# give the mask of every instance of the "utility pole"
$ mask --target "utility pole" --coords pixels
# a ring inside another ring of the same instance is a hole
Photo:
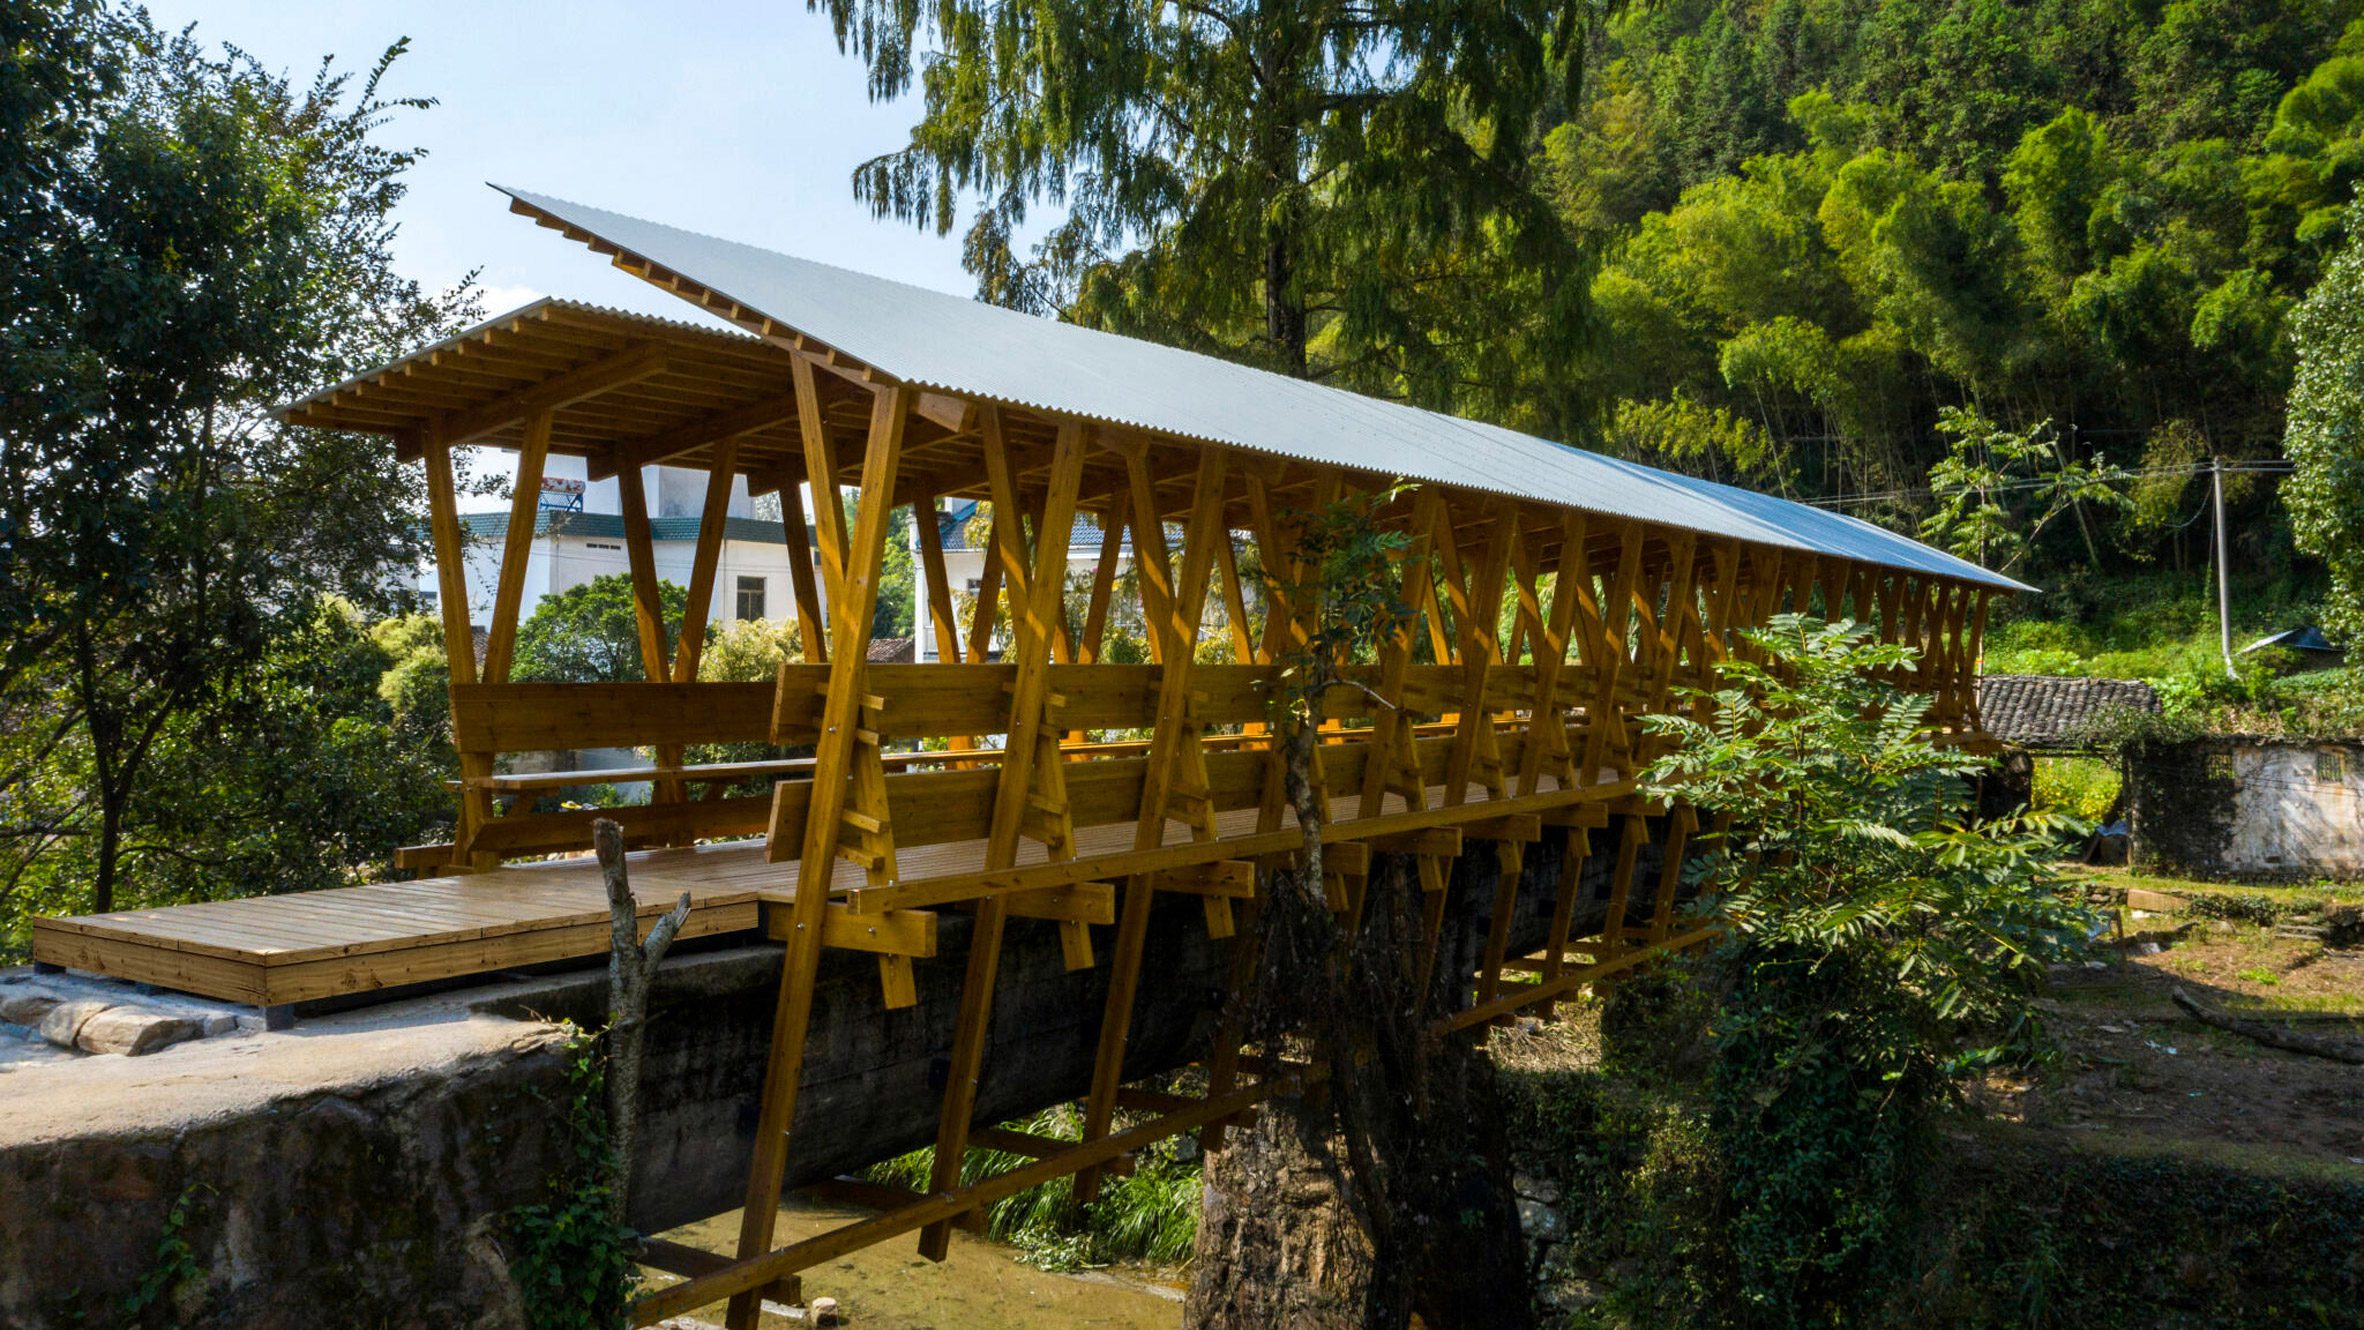
[[[2216,575],[2220,616],[2220,647],[2228,679],[2237,679],[2232,652],[2229,621],[2228,552],[2223,495],[2223,467],[2221,457],[2211,457],[2211,465],[2214,517]]]

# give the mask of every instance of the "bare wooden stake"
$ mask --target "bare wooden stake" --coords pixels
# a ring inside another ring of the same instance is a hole
[[[610,1186],[610,1221],[620,1227],[625,1221],[636,1131],[637,1095],[646,1037],[646,1012],[652,976],[690,914],[692,899],[684,890],[675,905],[655,922],[644,941],[639,933],[637,903],[631,890],[622,827],[615,821],[603,818],[593,822],[594,846],[602,871],[611,914],[612,934],[609,964],[610,1006],[607,1030],[606,1086],[613,1174]]]

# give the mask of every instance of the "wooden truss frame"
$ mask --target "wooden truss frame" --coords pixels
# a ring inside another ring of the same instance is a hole
[[[1289,863],[1299,844],[1267,715],[1277,665],[1311,630],[1290,597],[1301,520],[1345,494],[1385,495],[1376,520],[1403,533],[1403,597],[1419,611],[1336,696],[1318,752],[1331,902],[1347,927],[1358,922],[1374,853],[1409,854],[1424,892],[1422,973],[1437,965],[1451,859],[1482,839],[1503,867],[1469,1001],[1444,1027],[1467,1029],[1536,1009],[1708,936],[1678,905],[1686,851],[1725,829],[1636,795],[1634,778],[1665,742],[1638,723],[1648,713],[1704,714],[1720,661],[1755,650],[1740,633],[1788,609],[1851,617],[1921,652],[1893,681],[1931,696],[1929,723],[1946,739],[1979,742],[1974,670],[1992,592],[1985,587],[1660,524],[1314,464],[911,387],[708,294],[685,290],[763,337],[775,368],[688,422],[601,447],[570,412],[687,362],[694,348],[614,349],[497,404],[479,403],[401,428],[405,451],[424,460],[451,672],[462,809],[451,845],[415,848],[409,862],[463,872],[584,843],[586,815],[503,812],[499,801],[532,782],[496,773],[504,752],[633,745],[655,753],[650,804],[609,811],[641,847],[762,836],[764,929],[785,947],[737,1257],[652,1248],[650,1261],[688,1277],[643,1298],[634,1317],[642,1325],[727,1297],[734,1330],[799,1271],[899,1233],[941,1260],[951,1226],[1003,1195],[1068,1174],[1088,1199],[1105,1171],[1158,1137],[1193,1130],[1219,1146],[1224,1126],[1298,1073],[1251,1066],[1228,1029],[1208,1055],[1206,1097],[1182,1102],[1126,1090],[1122,1071],[1156,899],[1195,896],[1210,935],[1235,937],[1230,983],[1249,976],[1258,870]],[[821,958],[829,947],[875,956],[886,1006],[910,1006],[946,909],[972,914],[971,939],[948,1056],[932,1189],[866,1221],[781,1248],[773,1240]],[[619,480],[646,683],[570,686],[509,680],[537,485],[555,436]],[[975,1120],[1006,920],[1057,920],[1070,967],[1110,967],[1080,1142],[1016,1141]],[[766,685],[697,682],[731,476],[780,493],[804,651]],[[520,467],[481,673],[470,643],[452,451],[497,427]],[[711,472],[680,643],[667,651],[639,466],[656,457]],[[941,663],[890,666],[868,660],[879,579],[894,511],[910,505]],[[959,495],[991,504],[991,541],[967,624],[947,588],[937,503]],[[1541,952],[1507,955],[1528,845],[1565,836]],[[683,763],[688,745],[749,738],[812,747],[811,758],[702,767]],[[1084,514],[1104,533],[1078,613],[1067,606],[1069,534]],[[1038,1156],[1015,1172],[964,1186],[960,1160],[982,1138]],[[1606,923],[1577,936],[1583,866],[1607,858]],[[1148,663],[1108,661],[1110,625],[1138,612]],[[1640,874],[1654,824],[1663,850],[1654,880]],[[1242,582],[1247,555],[1271,582]],[[729,792],[766,779],[768,796]]]

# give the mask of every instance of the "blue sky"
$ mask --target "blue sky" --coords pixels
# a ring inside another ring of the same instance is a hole
[[[860,61],[839,53],[827,21],[793,0],[628,4],[610,0],[409,0],[395,5],[342,0],[148,0],[155,22],[169,30],[194,22],[201,40],[233,43],[303,82],[324,54],[362,70],[397,37],[413,39],[384,91],[440,99],[435,109],[402,115],[383,132],[385,143],[428,148],[401,210],[397,257],[407,275],[440,287],[479,267],[491,314],[546,293],[683,318],[697,318],[692,306],[608,266],[604,260],[513,213],[485,181],[495,180],[964,295],[974,286],[959,266],[959,233],[940,238],[898,221],[876,219],[850,196],[849,173],[860,161],[903,144],[919,111],[916,97],[872,105]]]

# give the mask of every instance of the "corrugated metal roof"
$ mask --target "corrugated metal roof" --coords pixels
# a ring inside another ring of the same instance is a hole
[[[743,346],[761,341],[736,329],[672,319],[580,301],[546,296],[487,319],[462,331],[273,409],[273,415],[299,413],[308,406],[330,403],[357,388],[406,371],[414,366],[432,364],[438,356],[461,346],[481,341],[489,334],[531,322],[550,310],[571,311],[642,325],[654,330],[694,334],[715,339],[718,346]]]
[[[1291,378],[1184,350],[1059,322],[556,198],[495,185],[527,209],[640,257],[911,385],[1314,462],[1445,484],[2017,590],[2024,585],[1853,517],[1591,453],[1519,432]]]

